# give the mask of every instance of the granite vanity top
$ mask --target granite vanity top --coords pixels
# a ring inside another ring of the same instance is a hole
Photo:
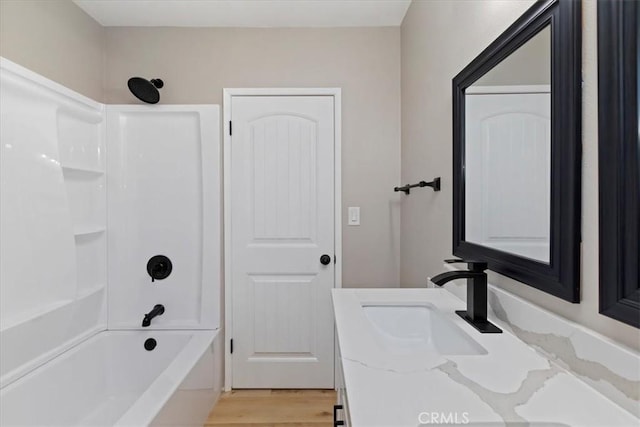
[[[507,425],[550,426],[640,426],[639,419],[601,394],[572,374],[555,364],[506,330],[500,334],[481,334],[453,312],[466,309],[463,302],[445,289],[334,289],[332,294],[340,349],[340,354],[352,426],[359,427],[392,426],[415,426],[441,423],[492,426]],[[430,351],[399,354],[387,348],[377,339],[372,325],[361,306],[390,303],[414,305],[424,303],[435,305],[443,314],[486,350],[486,354],[475,355],[443,356]],[[489,319],[501,327],[500,320]]]

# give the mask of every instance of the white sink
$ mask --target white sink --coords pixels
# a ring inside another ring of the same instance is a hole
[[[362,307],[367,317],[374,327],[376,333],[386,348],[394,354],[407,354],[423,352],[433,352],[443,355],[479,355],[488,354],[485,349],[449,319],[444,316],[435,306],[427,303],[411,305],[401,305],[363,304]]]

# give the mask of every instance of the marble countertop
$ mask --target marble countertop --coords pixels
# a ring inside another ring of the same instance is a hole
[[[639,426],[639,419],[605,397],[575,376],[555,364],[506,330],[501,334],[481,334],[453,312],[465,309],[465,304],[445,289],[397,289],[334,289],[332,293],[341,360],[352,425],[356,427],[392,426],[396,427],[441,424],[461,424],[483,426],[517,425],[538,426]],[[430,303],[486,350],[485,355],[444,356],[428,351],[406,354],[395,354],[383,346],[361,306],[390,303],[411,304]],[[502,326],[498,320],[490,318],[497,326]]]

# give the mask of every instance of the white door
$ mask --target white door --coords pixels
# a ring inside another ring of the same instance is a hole
[[[230,145],[230,202],[231,258],[232,282],[226,286],[232,293],[233,326],[232,383],[233,388],[334,388],[334,330],[330,291],[334,284],[334,98],[330,96],[233,96],[231,102],[232,135]],[[330,260],[326,265],[321,262],[321,255],[328,255]]]
[[[544,262],[549,262],[550,214],[551,111],[550,93],[541,91],[537,93],[475,93],[466,95],[465,175],[466,240],[507,252],[514,253]]]

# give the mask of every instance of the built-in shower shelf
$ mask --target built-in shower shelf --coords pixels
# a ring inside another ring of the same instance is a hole
[[[104,171],[100,169],[96,168],[87,167],[72,165],[74,166],[68,165],[62,165],[63,172],[66,174],[76,174],[99,175],[103,175]]]
[[[74,235],[77,236],[84,236],[101,233],[105,231],[107,229],[103,226],[97,225],[82,225],[74,227]]]

